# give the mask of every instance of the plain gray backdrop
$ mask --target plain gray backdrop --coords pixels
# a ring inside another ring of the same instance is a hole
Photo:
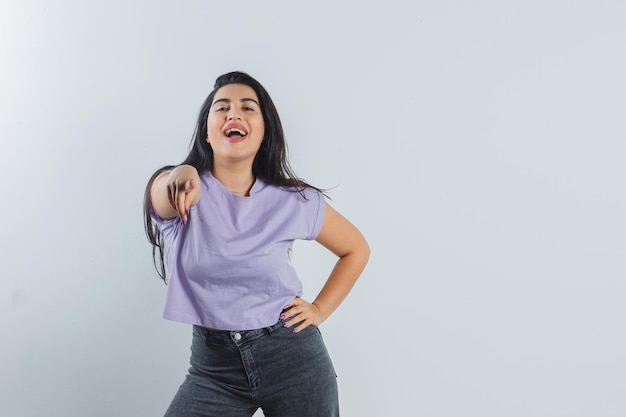
[[[332,205],[360,228],[373,249],[370,263],[348,299],[321,328],[337,369],[343,416],[512,417],[626,416],[626,76],[626,5],[618,1],[184,1],[88,1],[0,0],[0,216],[2,220],[0,298],[0,415],[8,417],[145,417],[162,415],[186,373],[191,327],[160,319],[166,288],[156,277],[142,223],[142,196],[148,177],[161,165],[180,163],[187,152],[198,110],[218,74],[242,69],[260,80],[272,95],[282,118],[295,172],[316,186],[331,188]],[[333,266],[333,257],[312,242],[297,242],[292,258],[305,287],[305,298],[313,298]]]

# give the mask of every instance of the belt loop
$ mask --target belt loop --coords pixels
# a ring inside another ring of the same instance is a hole
[[[272,336],[276,329],[279,328],[282,324],[282,320],[279,320],[277,323],[271,326],[265,328],[265,329],[270,336]]]

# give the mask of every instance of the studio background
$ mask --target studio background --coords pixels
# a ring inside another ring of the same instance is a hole
[[[626,176],[626,5],[617,1],[318,1],[0,1],[0,217],[3,221],[0,243],[0,416],[144,417],[162,415],[184,377],[189,358],[190,326],[160,319],[166,288],[156,277],[142,223],[142,197],[148,177],[161,165],[179,163],[186,155],[199,108],[218,75],[233,70],[246,70],[269,90],[282,118],[295,172],[318,187],[331,188],[332,205],[362,230],[373,250],[370,263],[348,299],[321,328],[337,370],[343,416],[501,417],[626,416],[626,198],[623,187]],[[292,258],[311,300],[332,268],[333,257],[313,243],[298,242]]]

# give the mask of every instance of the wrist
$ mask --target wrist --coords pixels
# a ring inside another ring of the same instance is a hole
[[[324,321],[330,316],[330,312],[327,312],[327,311],[322,304],[321,306],[316,300],[311,303],[317,311],[318,316],[320,320],[320,323]]]

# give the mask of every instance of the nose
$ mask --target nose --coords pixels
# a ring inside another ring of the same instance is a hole
[[[238,109],[233,106],[229,112],[227,116],[227,119],[230,120],[241,119],[241,115]]]

